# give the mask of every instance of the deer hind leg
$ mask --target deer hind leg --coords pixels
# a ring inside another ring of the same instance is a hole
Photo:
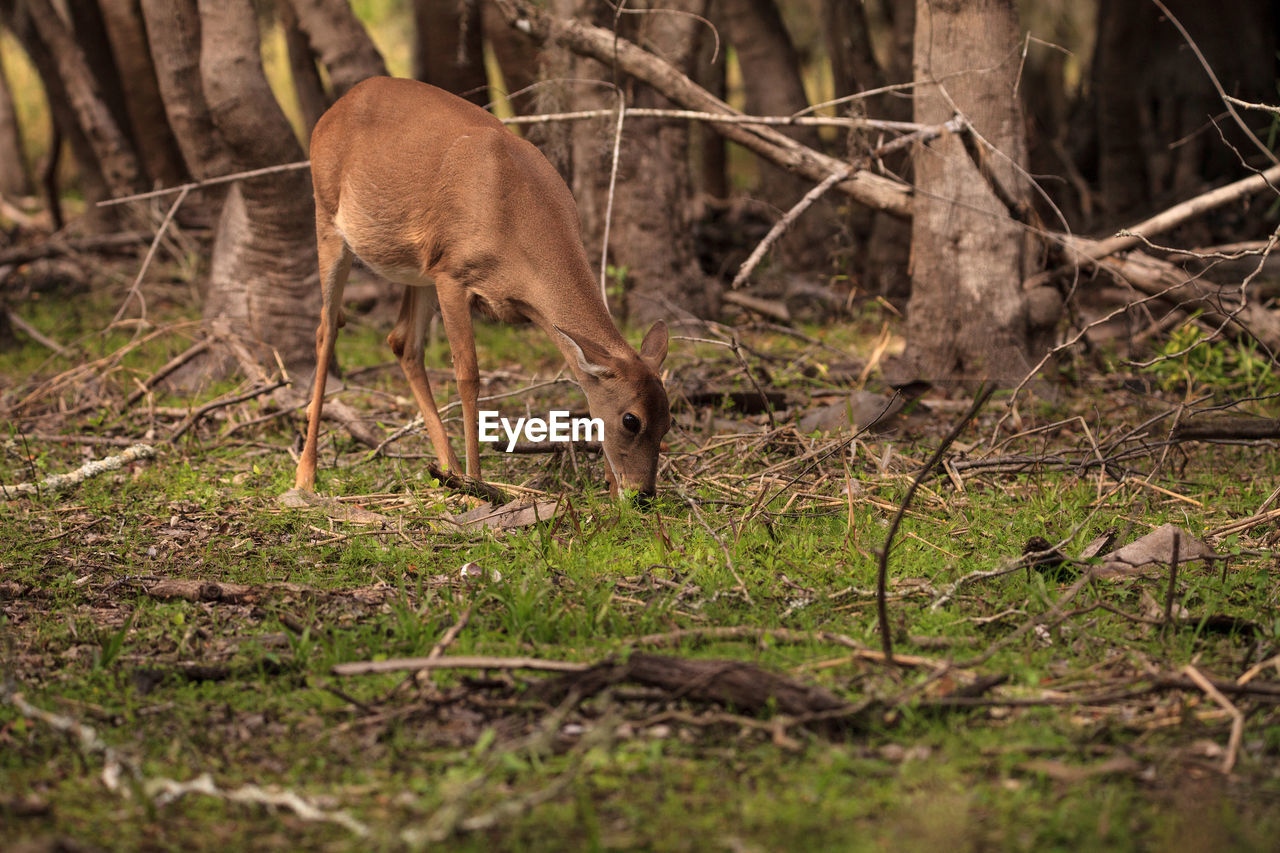
[[[311,400],[307,410],[308,418],[307,434],[296,472],[295,488],[311,490],[314,486],[318,451],[318,436],[327,376],[332,365],[337,333],[344,320],[341,304],[343,290],[350,271],[353,255],[340,234],[331,227],[317,221],[317,241],[320,279],[322,290],[322,312],[316,335],[316,369]]]
[[[421,411],[427,431],[441,466],[452,472],[460,471],[460,465],[450,445],[446,431],[436,406],[424,365],[424,346],[432,309],[431,293],[424,286],[405,286],[399,317],[387,340],[399,362]]]
[[[468,476],[479,479],[481,475],[479,458],[478,415],[479,374],[469,300],[465,289],[455,281],[440,275],[437,279],[437,289],[443,322],[449,342],[454,373],[462,405]]]

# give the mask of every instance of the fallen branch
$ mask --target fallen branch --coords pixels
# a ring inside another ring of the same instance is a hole
[[[15,312],[10,309],[6,309],[6,316],[8,321],[13,328],[29,337],[36,342],[62,357],[67,357],[71,355],[71,351],[57,342],[48,337],[26,321]]]
[[[540,10],[525,0],[496,0],[496,6],[510,25],[539,42],[551,42],[579,54],[592,58],[644,82],[673,102],[690,109],[727,116],[741,116],[739,112],[695,83],[671,64],[609,30],[572,19],[561,19]],[[789,170],[819,182],[846,168],[848,164],[799,143],[772,127],[724,122],[709,125],[722,135]],[[911,190],[906,184],[861,168],[836,185],[837,189],[871,208],[905,218],[911,215]]]
[[[1045,285],[1055,277],[1072,274],[1079,265],[1089,265],[1122,251],[1133,248],[1154,236],[1168,231],[1191,219],[1236,200],[1268,188],[1274,189],[1280,178],[1280,166],[1274,166],[1261,173],[1252,175],[1186,200],[1141,222],[1120,230],[1113,237],[1097,240],[1067,235],[1054,235],[1061,241],[1071,260],[1067,265],[1039,273],[1024,281],[1024,289]]]
[[[1253,440],[1280,439],[1280,419],[1251,417],[1236,417],[1194,418],[1176,424],[1169,438],[1174,441],[1215,440]]]
[[[112,470],[116,470],[124,465],[140,459],[150,459],[156,455],[155,449],[148,444],[135,444],[123,452],[106,458],[87,462],[74,472],[52,475],[39,482],[33,483],[22,483],[11,486],[0,485],[0,497],[9,500],[25,495],[38,495],[44,493],[61,491],[78,485],[90,478]]]
[[[730,286],[731,291],[738,289],[754,270],[770,248],[798,218],[802,214],[835,185],[849,176],[853,170],[853,166],[846,166],[833,172],[811,189],[775,223],[743,263]]]
[[[213,780],[211,775],[206,772],[186,782],[165,778],[146,779],[143,785],[144,791],[159,805],[164,805],[191,794],[199,794],[235,803],[244,803],[286,809],[304,821],[334,823],[361,837],[367,836],[369,831],[367,827],[344,811],[326,811],[313,805],[292,790],[268,790],[253,784],[246,784],[234,789],[221,788]]]
[[[805,684],[746,662],[730,660],[691,659],[637,652],[630,655],[625,662],[608,661],[535,685],[531,690],[544,698],[555,698],[575,692],[586,698],[620,683],[634,683],[667,691],[676,697],[719,704],[748,713],[759,713],[772,709],[791,716],[827,712],[850,707],[850,703],[825,689]]]
[[[1232,719],[1232,725],[1221,771],[1225,776],[1230,774],[1236,762],[1243,733],[1244,714],[1224,696],[1222,692],[1193,665],[1187,664],[1181,671],[1190,679],[1213,701],[1229,713]]]
[[[330,670],[336,676],[350,676],[390,672],[413,671],[433,669],[466,669],[527,670],[557,672],[584,672],[593,665],[573,662],[522,657],[463,656],[398,658],[337,664]]]
[[[275,381],[239,394],[215,400],[205,404],[194,411],[178,425],[170,435],[168,441],[173,444],[205,416],[212,411],[262,396],[289,383],[286,379],[281,378]]]
[[[145,244],[154,236],[148,232],[131,231],[118,233],[68,239],[52,238],[37,245],[12,248],[0,252],[0,266],[21,264],[36,260],[110,248]]]

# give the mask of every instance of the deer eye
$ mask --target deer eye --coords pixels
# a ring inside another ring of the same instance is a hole
[[[640,420],[635,414],[628,412],[623,415],[622,422],[624,429],[633,434],[637,434],[641,428],[641,424]]]

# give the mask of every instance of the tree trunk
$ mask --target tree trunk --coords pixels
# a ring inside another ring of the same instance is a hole
[[[1018,382],[1033,365],[1033,345],[1021,284],[1028,271],[1027,240],[969,154],[959,135],[948,135],[918,147],[914,154],[916,194],[912,224],[912,294],[908,305],[907,350],[902,363],[909,380]],[[1024,130],[1014,90],[1018,68],[1018,21],[1012,0],[917,0],[915,54],[915,121],[930,124],[946,121],[958,106],[981,134],[1005,156],[982,150],[980,157],[995,180],[1017,199],[1026,200],[1029,188],[1009,161],[1026,165]]]
[[[19,124],[10,86],[2,64],[0,64],[0,195],[12,197],[31,195],[32,187]]]
[[[103,97],[102,91],[81,50],[64,23],[48,0],[25,0],[25,6],[37,33],[52,54],[69,102],[92,149],[108,187],[114,195],[124,195],[137,191],[142,185],[142,174],[132,147]]]
[[[697,262],[693,242],[689,128],[684,120],[634,119],[624,127],[609,235],[609,264],[624,285],[624,313],[636,324],[671,315],[673,308],[706,317],[713,315],[718,305],[718,284],[703,275]],[[576,123],[573,129],[573,189],[582,216],[589,257],[599,259],[606,216],[615,123],[614,118]],[[702,23],[683,14],[624,15],[619,23],[625,31],[638,27],[636,38],[687,72],[696,56]],[[621,82],[631,107],[672,108],[672,104],[640,82],[626,78]],[[573,108],[617,107],[617,96],[603,88],[579,85],[573,89]],[[614,72],[594,60],[575,59],[570,77],[612,81]],[[613,23],[612,9],[594,4],[575,17],[591,17],[590,11],[598,11],[603,22]],[[672,7],[699,14],[705,10],[703,0],[683,0]],[[556,9],[555,15],[568,15],[568,10]]]
[[[570,79],[573,60],[568,51],[546,51],[509,26],[492,2],[484,2],[482,6],[483,27],[502,76],[500,95],[520,94],[507,102],[518,115],[565,112],[573,108],[574,100]],[[538,147],[569,184],[573,178],[572,155],[574,132],[567,121],[526,126],[522,131],[524,137]]]
[[[189,174],[198,180],[228,174],[232,169],[229,152],[210,114],[200,77],[201,33],[196,0],[142,0],[141,4],[152,58],[156,68],[158,84],[170,128]],[[214,223],[221,210],[228,189],[220,185],[200,190],[185,202],[180,212],[184,222]]]
[[[107,231],[117,227],[119,211],[114,208],[97,208],[95,202],[108,198],[111,193],[92,144],[81,125],[61,75],[54,52],[37,30],[27,4],[16,4],[14,0],[0,0],[0,11],[39,75],[45,92],[53,129],[49,154],[45,159],[45,165],[51,167],[57,164],[59,140],[66,139],[77,166],[79,188],[87,206],[85,215],[80,224],[88,231]],[[42,168],[42,186],[55,229],[60,230],[63,225],[57,175],[49,169]]]
[[[319,119],[330,105],[316,62],[316,56],[306,35],[300,28],[297,14],[291,0],[279,0],[278,9],[281,26],[283,30],[293,83],[308,139]]]
[[[384,76],[388,74],[384,61],[361,22],[357,19],[347,0],[289,0],[296,11],[300,29],[305,33],[313,49],[328,72],[335,98],[339,97],[360,81],[372,76]]]
[[[1102,0],[1098,12],[1092,86],[1096,100],[1097,176],[1107,226],[1127,222],[1197,193],[1218,178],[1240,175],[1239,156],[1252,165],[1264,166],[1254,145],[1245,139],[1229,118],[1214,121],[1230,145],[1224,143],[1210,122],[1225,107],[1181,35],[1149,0]],[[1166,5],[1187,29],[1228,94],[1253,102],[1276,103],[1275,82],[1280,73],[1276,57],[1280,16],[1271,0],[1235,0],[1229,3],[1207,3],[1196,0],[1167,0]],[[1274,118],[1262,112],[1240,111],[1243,118],[1263,139]],[[1229,227],[1231,241],[1246,237]],[[1197,238],[1212,241],[1216,236],[1204,233]]]
[[[800,60],[774,0],[721,0],[720,8],[725,27],[725,35],[736,51],[741,72],[745,112],[758,115],[791,115],[809,106],[800,72]],[[832,203],[824,200],[816,204],[790,228],[777,247],[788,267],[824,268],[832,239],[838,227]],[[770,163],[759,160],[759,197],[775,208],[779,216],[787,211],[812,187],[812,183]],[[784,130],[788,136],[815,150],[821,150],[822,146],[816,127],[797,127]]]
[[[209,327],[232,344],[242,367],[274,364],[273,349],[291,371],[311,364],[319,305],[312,201],[309,174],[299,169],[236,183],[227,196],[215,241],[204,318]],[[262,68],[257,21],[250,0],[198,0],[201,40],[200,73],[211,117],[229,149],[232,170],[247,170],[304,159],[302,149],[269,87]]]
[[[168,186],[180,183],[187,178],[176,144],[165,117],[164,107],[156,77],[156,71],[148,45],[138,0],[99,0],[117,71],[122,82],[123,97],[133,138],[150,184]]]
[[[100,0],[80,0],[76,2],[60,4],[56,8],[66,13],[71,33],[79,47],[80,53],[95,82],[100,98],[123,135],[132,143],[133,141],[123,86],[107,31]]]
[[[484,64],[483,45],[484,30],[479,0],[413,0],[414,33],[413,52],[413,73],[415,78],[464,97],[483,107],[489,102],[488,82]]]

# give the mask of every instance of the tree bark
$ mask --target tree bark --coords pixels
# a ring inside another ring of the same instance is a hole
[[[62,77],[54,52],[37,30],[28,6],[11,0],[0,0],[0,11],[41,78],[52,123],[51,145],[41,168],[41,185],[55,230],[61,230],[63,223],[57,175],[53,168],[57,165],[61,139],[67,141],[76,165],[81,193],[87,204],[86,213],[80,224],[87,231],[106,231],[115,228],[118,223],[118,211],[113,208],[97,208],[95,202],[108,198],[111,192],[93,146],[81,125]]]
[[[720,9],[725,26],[725,35],[736,51],[741,74],[746,113],[758,115],[792,115],[809,106],[800,71],[799,57],[774,0],[721,0]],[[834,207],[827,201],[821,200],[790,228],[776,246],[789,267],[824,268],[833,237],[838,229]],[[811,187],[812,183],[767,161],[760,161],[758,195],[781,214],[790,209]],[[821,150],[821,142],[816,127],[786,128],[786,135],[815,150]]]
[[[488,80],[484,64],[483,45],[484,30],[482,22],[481,5],[477,0],[413,0],[414,33],[413,50],[413,71],[415,78],[459,95],[482,107],[489,102]]]
[[[168,124],[144,27],[139,0],[98,0],[122,86],[123,98],[133,139],[149,183],[170,186],[183,182],[187,177],[177,146]]]
[[[290,370],[307,366],[313,358],[315,324],[319,309],[313,210],[309,177],[305,171],[290,171],[239,182],[228,192],[214,247],[204,319],[213,332],[231,342],[243,369],[251,366],[246,360],[273,366],[273,349]],[[273,95],[262,68],[257,21],[250,0],[198,0],[201,35],[200,72],[210,116],[227,145],[232,170],[247,170],[304,159],[301,147]]]
[[[372,76],[384,76],[388,74],[384,61],[363,25],[356,17],[347,0],[289,0],[296,11],[300,29],[305,33],[313,49],[328,72],[335,98],[340,97],[358,82]]]
[[[646,119],[643,126],[624,125],[609,233],[609,262],[624,285],[623,313],[634,322],[643,324],[671,314],[672,307],[705,317],[713,315],[718,306],[718,285],[703,275],[696,259],[692,237],[692,192],[688,121]],[[571,185],[578,202],[590,258],[599,258],[605,224],[616,120],[607,119],[580,123],[572,129],[574,175]],[[618,23],[676,66],[688,70],[697,54],[701,22],[683,14],[622,15]],[[651,88],[629,77],[620,81],[630,107],[672,107],[670,102]],[[573,107],[617,107],[617,96],[602,87],[578,86]],[[572,77],[612,81],[615,72],[595,60],[577,60]],[[591,2],[579,15],[599,14],[603,20],[613,22],[613,9]],[[704,0],[683,0],[672,7],[699,15],[705,10]]]
[[[198,180],[230,173],[232,169],[228,150],[210,114],[200,77],[201,31],[197,0],[141,0],[151,54],[156,68],[158,86],[164,105],[168,123],[172,130],[188,172]]]
[[[150,50],[167,119],[188,173],[198,180],[229,174],[232,170],[229,152],[210,114],[200,77],[201,33],[196,0],[142,0],[141,4]],[[227,191],[226,185],[215,185],[197,191],[185,201],[179,213],[182,222],[213,226],[220,214]]]
[[[11,197],[31,195],[32,186],[17,115],[11,89],[2,64],[0,64],[0,194]]]
[[[1085,164],[1086,173],[1096,172],[1107,226],[1159,209],[1199,191],[1216,179],[1238,175],[1240,155],[1254,166],[1267,166],[1229,118],[1214,122],[1228,141],[1225,145],[1209,121],[1225,107],[1181,35],[1149,0],[1102,0],[1099,6],[1091,87],[1096,99],[1097,164]],[[1275,103],[1280,16],[1271,0],[1236,0],[1230,3],[1206,3],[1195,0],[1166,0],[1166,5],[1188,30],[1228,94],[1253,102]],[[1242,115],[1263,139],[1273,118],[1253,111]],[[1202,232],[1194,239],[1212,242],[1217,236]],[[1231,239],[1242,239],[1237,226]]]
[[[112,194],[124,195],[137,191],[143,184],[141,170],[132,146],[105,101],[102,90],[71,33],[48,0],[25,0],[25,6],[37,33],[52,54],[69,102],[100,166],[103,177]]]
[[[946,135],[915,150],[915,182],[918,189],[912,223],[912,295],[908,304],[907,349],[901,365],[906,375],[895,379],[1008,383],[1020,380],[1034,363],[1032,341],[1021,284],[1028,271],[1027,240],[957,135]],[[1019,34],[1017,16],[1011,0],[917,0],[915,54],[915,121],[925,123],[945,122],[958,107],[984,137],[1004,155],[979,152],[990,175],[1019,200],[1028,197],[1028,187],[1012,163],[1026,165],[1025,137],[1015,92]]]
[[[283,30],[293,83],[308,139],[319,119],[331,104],[325,92],[322,79],[316,64],[316,56],[306,35],[300,28],[297,14],[291,0],[279,0],[278,11],[281,25]]]
[[[124,136],[133,142],[123,86],[107,30],[100,0],[82,0],[75,2],[62,4],[55,8],[65,12],[71,33],[80,49],[80,53],[96,84],[101,100]]]

